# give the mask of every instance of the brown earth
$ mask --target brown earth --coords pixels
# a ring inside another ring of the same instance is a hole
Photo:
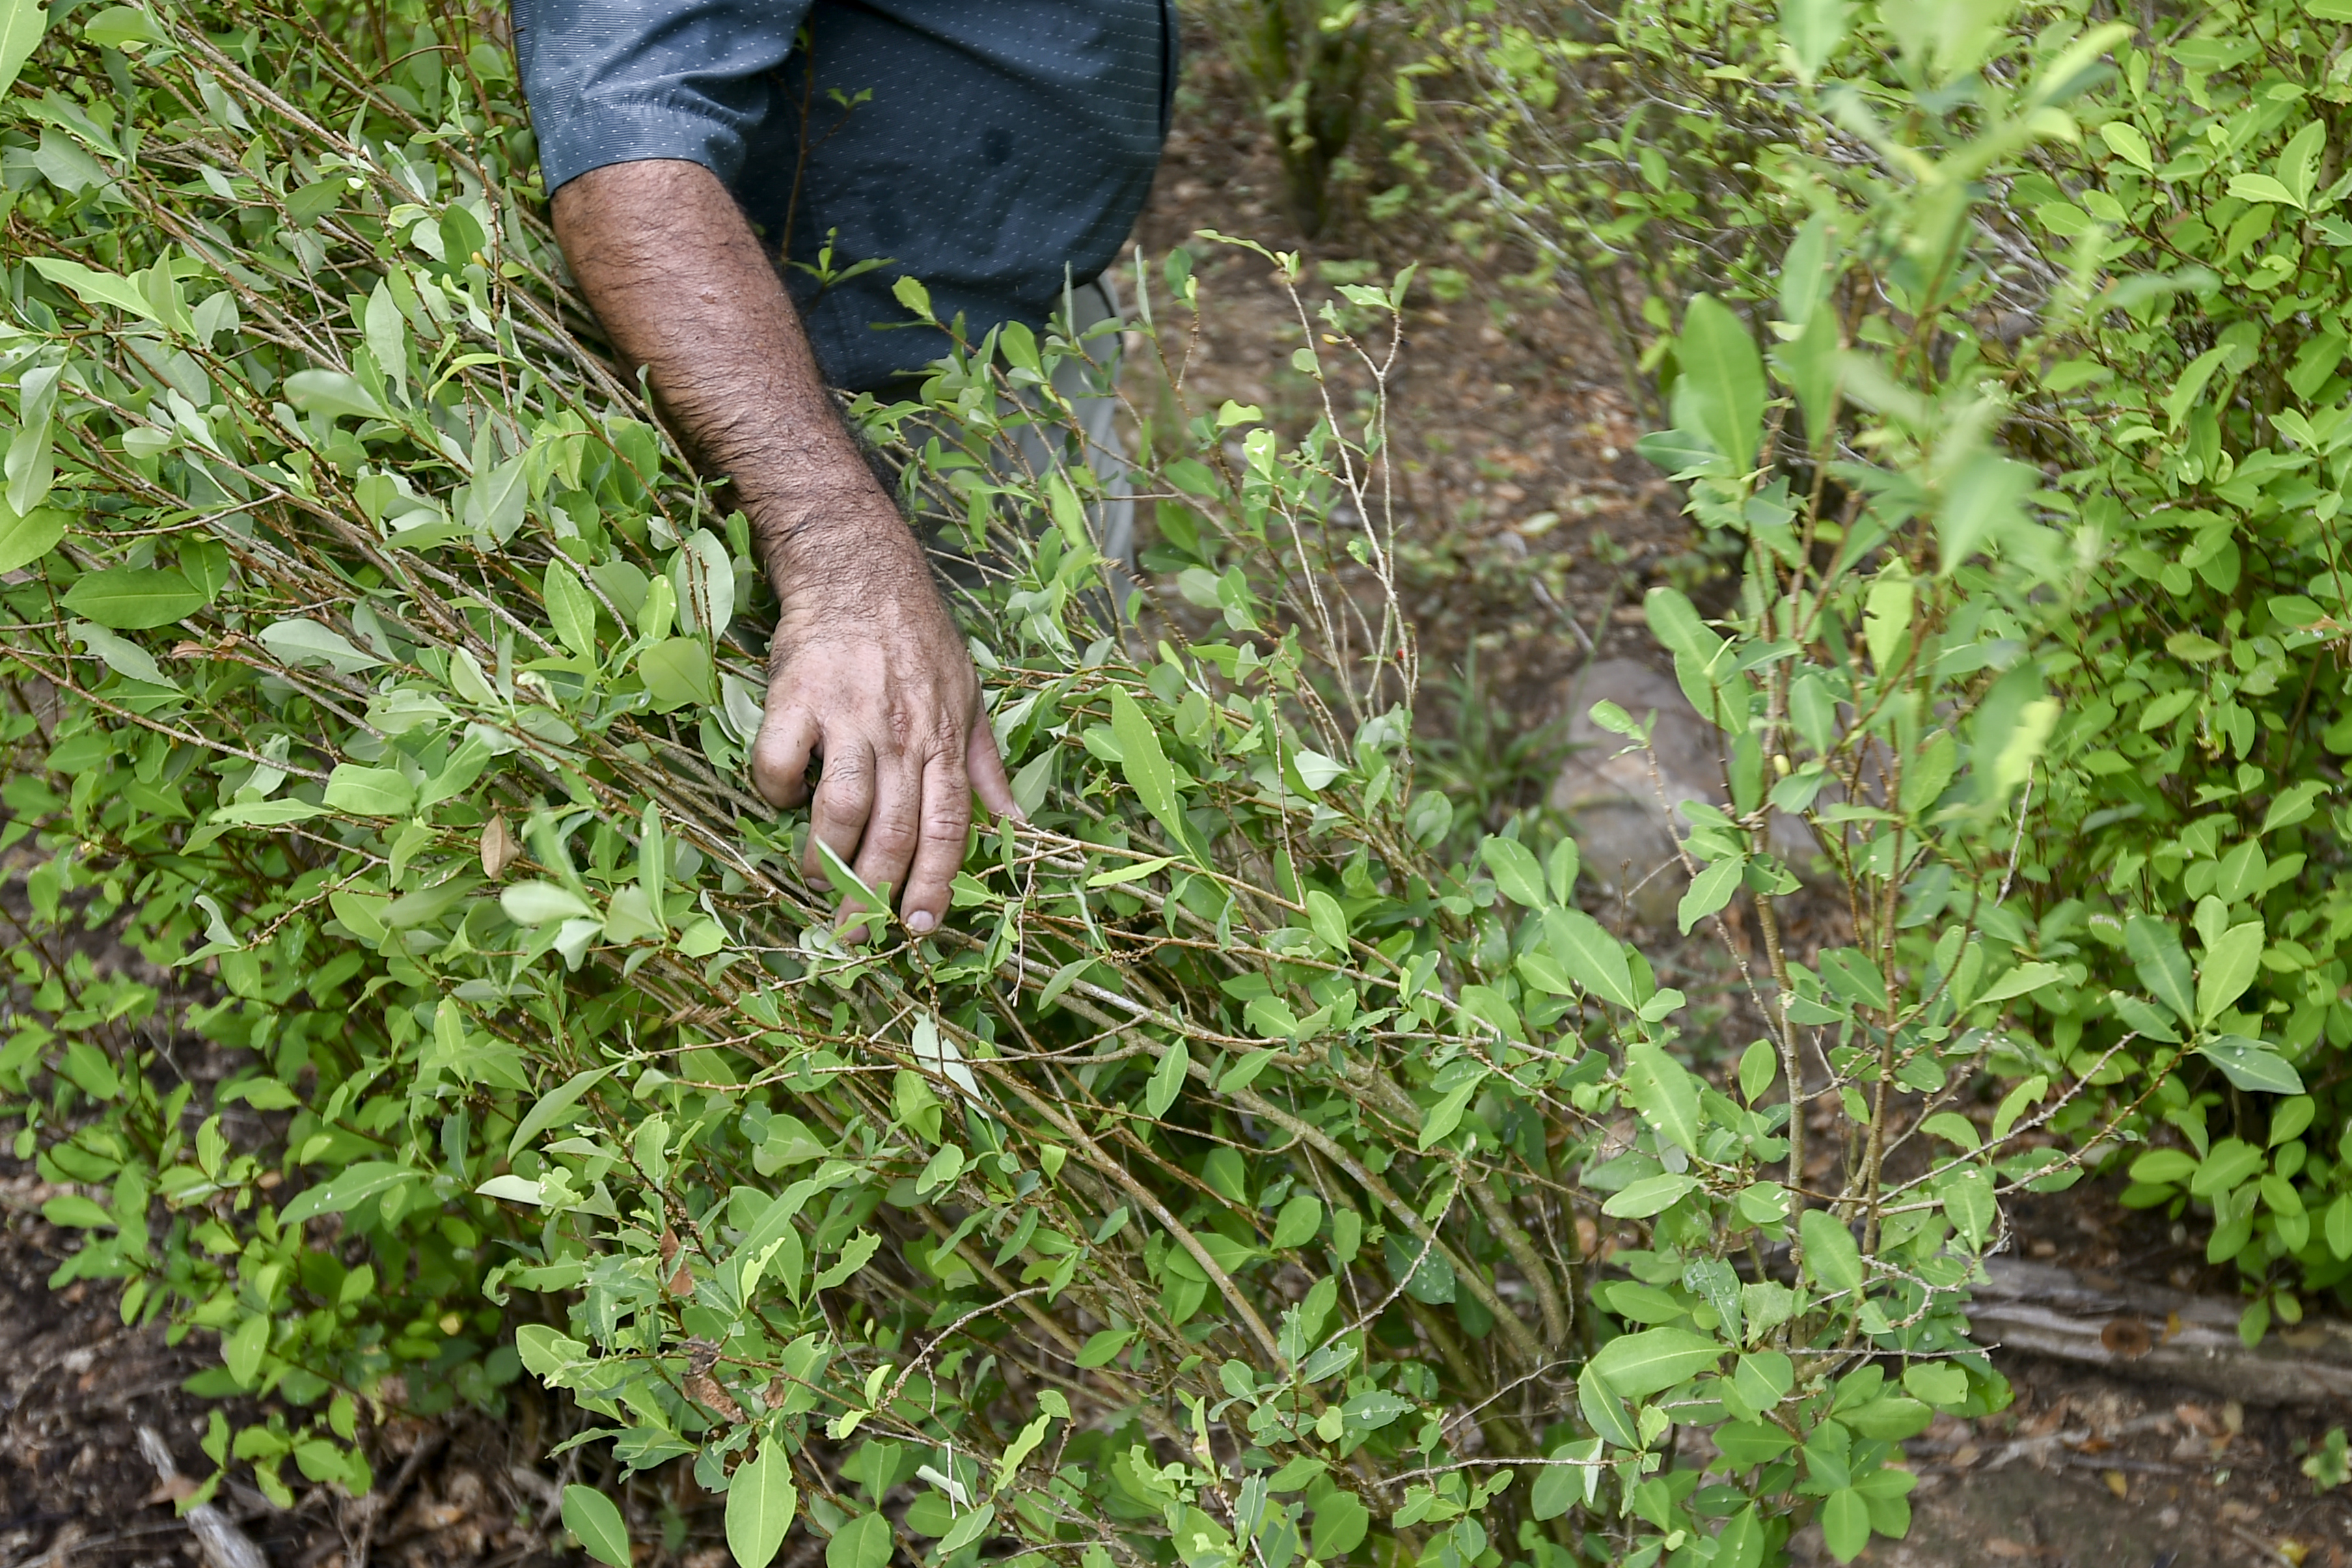
[[[1199,406],[1255,402],[1287,429],[1304,424],[1311,384],[1287,366],[1301,330],[1265,262],[1192,237],[1208,226],[1304,251],[1328,282],[1331,263],[1371,262],[1382,276],[1416,256],[1443,256],[1461,276],[1456,298],[1416,292],[1394,392],[1406,539],[1402,586],[1423,653],[1423,745],[1490,826],[1539,800],[1558,763],[1570,674],[1593,655],[1655,660],[1636,606],[1651,581],[1703,588],[1709,576],[1661,477],[1632,451],[1640,428],[1603,333],[1581,298],[1511,292],[1509,256],[1464,256],[1437,232],[1348,220],[1311,246],[1285,230],[1271,141],[1213,48],[1193,38],[1169,154],[1138,238],[1152,258],[1181,242],[1199,257],[1208,322],[1185,384]],[[2352,1488],[2319,1498],[2296,1468],[2299,1453],[2352,1412],[2270,1412],[1995,1353],[2019,1395],[2010,1410],[1972,1425],[1944,1421],[1909,1448],[1920,1482],[1909,1539],[1874,1543],[1863,1561],[1895,1568],[2352,1564]],[[202,1561],[135,1437],[152,1427],[190,1477],[210,1473],[198,1448],[207,1406],[179,1385],[217,1354],[206,1334],[168,1346],[159,1330],[125,1330],[110,1292],[87,1284],[53,1293],[46,1283],[73,1244],[37,1214],[47,1190],[21,1164],[0,1157],[0,1567],[160,1568]],[[477,1415],[428,1424],[391,1418],[372,1431],[383,1499],[377,1516],[317,1488],[285,1512],[236,1485],[215,1500],[278,1568],[500,1568],[549,1558],[555,1476],[535,1462],[544,1443],[534,1404],[499,1422]],[[2030,1256],[2226,1291],[2183,1236],[2088,1187],[2020,1206],[2018,1242]],[[625,1500],[646,1568],[724,1568],[719,1512],[690,1486],[665,1490],[646,1479]],[[1693,946],[1667,956],[1668,978],[1717,1009],[1717,1043],[1734,1051],[1747,1039],[1728,965]],[[1830,1562],[1810,1529],[1792,1543],[1800,1563]]]

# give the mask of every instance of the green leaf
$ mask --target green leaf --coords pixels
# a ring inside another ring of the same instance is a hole
[[[593,917],[594,911],[582,897],[557,884],[541,880],[510,884],[499,895],[500,905],[509,919],[520,925],[534,926],[559,920]]]
[[[1338,779],[1346,775],[1350,770],[1346,764],[1312,749],[1302,748],[1292,754],[1291,762],[1310,793],[1318,793]]]
[[[1686,935],[1698,922],[1718,913],[1729,904],[1739,885],[1747,864],[1746,856],[1731,855],[1707,865],[1694,878],[1678,904],[1677,918],[1680,930]]]
[[[385,661],[358,648],[346,638],[316,621],[305,618],[294,618],[275,622],[260,630],[258,638],[274,655],[289,665],[321,664],[346,675],[383,664]]]
[[[2272,176],[2255,173],[2236,175],[2231,182],[2228,193],[2232,196],[2250,203],[2290,205],[2300,210],[2304,204],[2282,182]]]
[[[516,1330],[516,1346],[519,1357],[525,1369],[543,1379],[586,1356],[589,1349],[584,1343],[562,1334],[551,1327],[541,1324],[525,1324]]]
[[[1619,1448],[1637,1450],[1645,1447],[1621,1398],[1609,1388],[1593,1363],[1588,1362],[1578,1377],[1579,1405],[1591,1429],[1608,1443]]]
[[[1735,1421],[1724,1424],[1709,1435],[1727,1462],[1738,1469],[1772,1461],[1794,1446],[1793,1439],[1783,1429],[1765,1422]]]
[[[42,1217],[47,1223],[60,1228],[112,1228],[116,1223],[112,1215],[102,1206],[89,1197],[79,1195],[68,1195],[45,1200],[40,1210]]]
[[[1486,1074],[1479,1073],[1452,1089],[1424,1113],[1416,1147],[1424,1152],[1452,1133],[1459,1124],[1470,1101],[1484,1085]]]
[[[1145,1110],[1155,1120],[1161,1119],[1175,1102],[1186,1078],[1190,1064],[1188,1049],[1181,1040],[1172,1044],[1156,1066],[1148,1082],[1145,1093]]]
[[[2118,120],[2110,121],[2100,127],[2100,137],[2113,152],[2143,172],[2152,173],[2155,166],[2150,146],[2145,135],[2129,122]]]
[[[2038,486],[2042,476],[2038,468],[1985,452],[1970,461],[1946,485],[1937,517],[1938,576],[1948,577],[1980,549],[1998,545],[2013,534],[2021,519],[2018,505]]]
[[[1370,1390],[1350,1396],[1341,1407],[1343,1418],[1350,1430],[1360,1432],[1384,1428],[1414,1408],[1413,1401],[1397,1393],[1381,1390]]]
[[[1279,1052],[1277,1049],[1269,1048],[1246,1053],[1216,1083],[1220,1093],[1235,1093],[1246,1089]]]
[[[83,36],[88,42],[105,47],[121,48],[130,43],[147,44],[167,42],[169,37],[144,11],[132,5],[115,5],[100,12],[84,25]]]
[[[1753,339],[1738,315],[1712,297],[1702,294],[1691,298],[1675,351],[1680,372],[1675,396],[1692,410],[1698,429],[1711,440],[1735,472],[1745,472],[1752,465],[1759,447],[1767,392],[1761,360]]]
[[[1729,1347],[1692,1331],[1676,1327],[1658,1327],[1611,1340],[1593,1356],[1591,1364],[1596,1375],[1614,1392],[1629,1399],[1642,1399],[1675,1386],[1716,1365]]]
[[[1349,1492],[1334,1490],[1315,1505],[1311,1549],[1314,1558],[1326,1563],[1338,1563],[1361,1543],[1369,1530],[1370,1513],[1361,1500]]]
[[[1116,886],[1145,879],[1165,869],[1176,862],[1177,856],[1160,856],[1100,873],[1087,879],[1086,886],[1091,889]]]
[[[321,1215],[346,1212],[366,1200],[415,1177],[416,1174],[404,1166],[383,1161],[365,1161],[348,1166],[325,1183],[310,1188],[291,1200],[278,1216],[281,1227],[298,1226]]]
[[[284,387],[287,401],[299,411],[322,415],[331,421],[341,417],[356,417],[364,420],[388,419],[389,412],[359,381],[341,371],[315,369],[299,371],[287,378]]]
[[[836,1261],[815,1277],[811,1289],[817,1291],[833,1289],[866,1267],[878,1249],[880,1238],[870,1231],[860,1230],[844,1248]]]
[[[1780,31],[1801,78],[1810,84],[1846,38],[1852,9],[1849,0],[1784,0],[1779,14]]]
[[[0,573],[16,571],[47,555],[63,538],[69,515],[57,507],[37,507],[20,517],[0,501]]]
[[[1800,1235],[1803,1248],[1805,1270],[1824,1287],[1836,1291],[1858,1290],[1865,1277],[1858,1246],[1849,1229],[1826,1209],[1808,1208],[1800,1218]]]
[[[2198,1168],[2199,1161],[2186,1151],[2168,1148],[2150,1151],[2132,1163],[2128,1173],[2132,1182],[2143,1184],[2179,1183],[2192,1176]]]
[[[114,568],[84,575],[63,595],[66,607],[100,626],[117,630],[144,630],[173,624],[205,606],[207,598],[175,570]]]
[[[30,257],[30,265],[45,278],[72,290],[89,305],[114,307],[144,320],[157,320],[152,306],[133,279],[116,274],[92,268],[60,257]]]
[[[596,603],[574,570],[561,558],[551,560],[542,579],[543,599],[553,628],[565,646],[583,658],[593,658],[596,653]]]
[[[176,683],[161,671],[152,653],[140,645],[85,621],[68,622],[68,632],[119,675],[171,691],[180,690]]]
[[[1965,1152],[1972,1153],[1981,1146],[1980,1135],[1975,1124],[1966,1117],[1956,1113],[1943,1112],[1928,1116],[1920,1124],[1921,1131],[1951,1143]]]
[[[506,1155],[509,1160],[531,1145],[531,1140],[555,1124],[556,1118],[581,1103],[581,1095],[584,1095],[612,1071],[612,1067],[590,1067],[583,1072],[575,1072],[554,1090],[541,1098],[515,1126],[515,1135],[506,1141]]]
[[[994,1504],[983,1503],[979,1508],[966,1511],[956,1521],[940,1542],[936,1554],[941,1561],[992,1533],[995,1521]],[[833,1563],[830,1546],[827,1554],[828,1568],[841,1568]],[[887,1522],[885,1529],[884,1562],[887,1562]]]
[[[562,1495],[561,1511],[563,1524],[590,1554],[611,1568],[631,1568],[630,1541],[619,1508],[601,1492],[582,1483],[566,1486]]]
[[[1480,857],[1495,878],[1496,887],[1513,902],[1528,908],[1541,908],[1547,902],[1542,868],[1532,852],[1523,844],[1515,840],[1496,836],[1486,839],[1480,846]]]
[[[635,666],[656,712],[669,712],[686,706],[711,706],[717,700],[709,651],[699,638],[678,636],[665,639],[638,654]]]
[[[1866,1547],[1871,1534],[1868,1504],[1857,1490],[1846,1486],[1831,1491],[1822,1503],[1821,1515],[1824,1544],[1840,1563],[1851,1562]]]
[[[1134,1330],[1103,1330],[1090,1336],[1082,1346],[1075,1361],[1079,1367],[1090,1369],[1108,1364],[1135,1336]]]
[[[1971,1006],[2008,1000],[2039,990],[2062,977],[2063,972],[2060,966],[2045,962],[2030,962],[2018,966],[1994,980],[1985,990],[1971,1000]]]
[[[1700,1185],[1696,1176],[1668,1173],[1636,1180],[1611,1197],[1602,1206],[1602,1213],[1616,1218],[1648,1218],[1664,1210]]]
[[[1165,755],[1155,730],[1137,703],[1123,689],[1114,688],[1111,694],[1112,732],[1122,752],[1118,766],[1141,803],[1169,835],[1173,846],[1187,853],[1194,853],[1193,834],[1183,815],[1175,768]]]
[[[2199,970],[2196,1002],[2199,1027],[2208,1027],[2248,989],[2257,973],[2264,940],[2263,925],[2258,919],[2230,927],[2208,951]]]
[[[1663,585],[1651,589],[1644,598],[1644,615],[1648,624],[1662,644],[1679,659],[1686,659],[1703,668],[1708,666],[1727,649],[1725,640],[1705,623],[1692,601],[1677,589]]]
[[[1945,1215],[1971,1249],[1980,1250],[1993,1233],[1998,1216],[1998,1203],[1991,1173],[1981,1166],[1970,1165],[1950,1171],[1937,1184],[1938,1197]]]
[[[1637,1007],[1631,972],[1621,944],[1591,916],[1575,908],[1555,907],[1544,911],[1545,934],[1554,958],[1568,976],[1596,997],[1628,1009]]]
[[[789,1458],[772,1437],[762,1437],[757,1458],[739,1468],[730,1479],[725,1511],[725,1531],[728,1545],[740,1568],[766,1568],[779,1550],[795,1514],[798,1501]]]
[[[2258,836],[2266,836],[2276,831],[2302,822],[2314,813],[2316,800],[2328,792],[2329,787],[2326,779],[2308,779],[2279,792],[2273,800],[2264,816]]]
[[[1529,1497],[1529,1509],[1535,1519],[1541,1521],[1560,1517],[1571,1507],[1590,1500],[1599,1458],[1600,1443],[1589,1441],[1559,1445],[1548,1457],[1549,1462],[1538,1470]]]
[[[231,1375],[240,1387],[251,1387],[257,1375],[261,1359],[268,1345],[270,1320],[267,1313],[257,1313],[246,1319],[234,1333],[225,1338],[223,1343],[224,1361]]]
[[[1990,1140],[1997,1143],[2007,1136],[2028,1108],[2038,1103],[2048,1087],[2049,1080],[2046,1074],[2036,1073],[2027,1077],[2008,1092],[1998,1106],[1990,1129]]]
[[[1335,954],[1345,954],[1349,948],[1349,928],[1346,914],[1337,899],[1319,890],[1309,890],[1303,898],[1310,925],[1322,944]]]
[[[2195,1052],[2218,1065],[2234,1086],[2246,1091],[2289,1095],[2305,1093],[2305,1086],[2295,1068],[2264,1043],[2236,1035],[2224,1035],[2197,1045]]]
[[[1700,1082],[1653,1041],[1636,1041],[1627,1049],[1624,1082],[1630,1100],[1658,1134],[1689,1153],[1697,1155],[1703,1127]]]
[[[1296,1248],[1312,1239],[1320,1228],[1323,1208],[1320,1199],[1313,1193],[1298,1193],[1287,1200],[1277,1217],[1271,1240],[1272,1247],[1277,1250]]]
[[[48,20],[47,9],[27,0],[0,0],[5,6],[5,15],[0,15],[0,92],[5,92],[16,80],[24,64],[44,37]]]
[[[2263,1151],[2243,1140],[2227,1136],[2216,1142],[2189,1182],[2189,1192],[2198,1197],[2211,1197],[2227,1192],[2263,1171],[2266,1161]]]
[[[2178,935],[2169,923],[2151,915],[2135,915],[2126,921],[2126,951],[2135,963],[2139,977],[2151,995],[2170,1008],[2185,1022],[2195,1022],[2196,1010],[2192,1001],[2190,964]]]
[[[505,545],[519,529],[525,517],[529,496],[529,452],[515,455],[477,478],[467,492],[464,519],[468,525],[484,528],[498,544]]]
[[[400,769],[371,768],[344,762],[333,768],[322,796],[323,803],[331,810],[364,816],[394,817],[408,815],[415,804],[415,788]]]
[[[1968,1396],[1968,1377],[1962,1367],[1951,1364],[1921,1362],[1913,1364],[1903,1375],[1904,1386],[1918,1399],[1932,1406],[1948,1407],[1962,1404]]]

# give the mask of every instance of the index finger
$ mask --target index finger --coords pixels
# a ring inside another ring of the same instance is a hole
[[[901,917],[909,930],[919,936],[936,929],[947,910],[951,883],[965,857],[971,818],[971,784],[961,757],[943,751],[929,759],[922,773],[919,841],[901,902]]]

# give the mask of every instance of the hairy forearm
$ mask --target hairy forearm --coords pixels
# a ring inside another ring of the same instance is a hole
[[[607,166],[565,183],[552,204],[555,232],[573,274],[615,349],[632,366],[644,366],[661,406],[708,470],[729,480],[751,522],[787,606],[853,560],[866,572],[887,566],[920,570],[920,555],[830,402],[794,308],[732,198],[710,172],[689,162],[651,161]]]

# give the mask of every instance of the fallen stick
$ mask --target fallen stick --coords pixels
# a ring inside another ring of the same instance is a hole
[[[220,1510],[207,1501],[188,1510],[183,1521],[194,1535],[208,1568],[270,1568],[259,1547]],[[175,1461],[161,1435],[151,1427],[142,1426],[137,1430],[138,1448],[156,1471],[160,1481],[167,1485],[180,1479]]]
[[[2299,1325],[2274,1327],[2252,1349],[2238,1337],[2242,1304],[2093,1272],[1998,1257],[1985,1260],[1988,1282],[1974,1288],[1969,1311],[1973,1342],[1986,1348],[2000,1347],[2099,1367],[2131,1378],[2178,1382],[2249,1404],[2277,1406],[2352,1405],[2352,1324],[2309,1316]]]

